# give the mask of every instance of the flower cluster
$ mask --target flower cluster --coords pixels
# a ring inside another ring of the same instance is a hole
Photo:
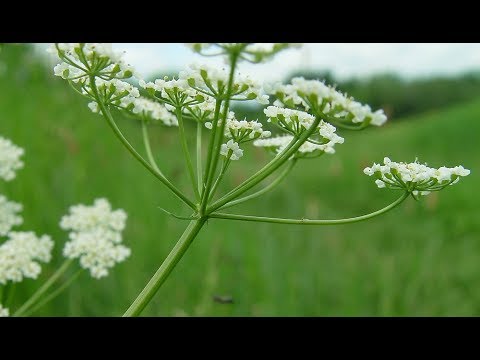
[[[266,138],[272,135],[270,131],[263,130],[263,124],[255,120],[252,121],[242,120],[241,121],[237,120],[233,117],[228,118],[225,126],[225,134],[228,138],[232,138],[235,142],[241,143],[259,138]]]
[[[251,121],[243,120],[240,121],[235,118],[234,112],[228,112],[225,127],[225,136],[229,139],[226,144],[222,144],[220,151],[220,154],[228,158],[230,156],[230,160],[237,160],[243,156],[243,150],[239,148],[239,144],[251,141],[260,138],[266,138],[272,135],[270,131],[263,130],[263,124],[255,120]],[[208,129],[212,129],[212,122],[206,122],[205,125]],[[217,125],[220,126],[220,121]]]
[[[268,106],[264,111],[268,122],[272,122],[287,132],[293,134],[298,135],[302,132],[310,127],[314,121],[315,117],[303,111],[294,110],[275,106]]]
[[[213,56],[214,55],[226,55],[238,49],[240,50],[240,59],[242,59],[253,63],[257,63],[271,59],[277,53],[285,49],[302,46],[301,44],[287,43],[253,43],[249,44],[235,43],[189,43],[185,45],[201,55]]]
[[[13,180],[15,178],[17,170],[22,168],[24,164],[19,158],[24,154],[24,150],[14,144],[8,139],[4,138],[0,136],[0,179],[7,181]]]
[[[205,123],[206,127],[207,125],[212,120],[215,111],[216,101],[213,97],[207,95],[203,95],[205,101],[198,103],[194,103],[190,105],[185,106],[183,110],[185,114],[191,117],[198,122]]]
[[[318,80],[306,80],[302,77],[296,77],[291,80],[291,84],[275,84],[267,87],[267,93],[275,95],[277,99],[274,104],[281,107],[295,108],[300,107],[316,115],[324,115],[328,121],[341,124],[358,124],[362,126],[372,125],[381,126],[386,122],[387,118],[382,110],[372,111],[369,105],[364,105],[354,100],[353,98],[346,95]]]
[[[364,169],[364,173],[369,176],[376,176],[375,184],[380,188],[402,189],[417,195],[426,195],[433,191],[438,191],[449,185],[457,183],[461,177],[468,176],[471,171],[462,167],[464,166],[457,166],[453,168],[441,167],[437,169],[429,167],[425,164],[421,164],[416,161],[412,163],[394,162],[387,157],[384,157],[384,165],[374,163],[372,167],[368,167]]]
[[[191,88],[185,79],[176,79],[174,78],[170,79],[166,76],[162,79],[157,79],[152,82],[146,82],[143,80],[139,80],[139,85],[146,90],[152,95],[156,96],[167,104],[174,107],[177,106],[189,105],[203,102],[204,98],[200,92]]]
[[[343,144],[344,139],[336,134],[336,128],[332,125],[322,120],[319,124],[318,129],[318,133],[315,134],[318,139],[314,140],[309,138],[307,141],[300,146],[297,152],[294,156],[298,158],[303,157],[314,157],[324,154],[322,153],[334,154],[335,152],[334,146],[337,144]],[[295,138],[291,135],[284,135],[268,139],[257,139],[253,144],[258,147],[264,147],[276,153],[279,153]]]
[[[111,44],[99,43],[60,43],[54,45],[46,50],[49,52],[57,55],[63,62],[54,67],[54,74],[61,77],[72,81],[76,83],[81,83],[87,81],[90,74],[101,77],[102,79],[109,80],[114,78],[121,79],[133,77],[134,69],[122,59],[123,53],[115,52],[112,48]]]
[[[102,103],[129,110],[133,108],[135,99],[140,96],[138,89],[129,83],[121,80],[129,78],[133,76],[133,68],[124,62],[122,58],[123,53],[114,52],[110,44],[88,43],[72,43],[70,44],[57,44],[49,48],[49,52],[56,53],[62,62],[54,67],[54,74],[80,86],[82,94],[93,100],[88,105],[93,112],[101,113],[97,100],[95,88]],[[92,75],[95,79],[94,84],[89,80]]]
[[[8,234],[12,227],[22,224],[23,220],[21,216],[17,214],[23,209],[22,205],[18,203],[9,201],[6,197],[0,194],[0,236],[4,236]]]
[[[95,278],[100,278],[108,275],[108,269],[127,258],[130,254],[130,249],[120,244],[122,240],[122,235],[121,233],[124,229],[127,216],[124,210],[120,209],[112,211],[110,203],[105,199],[96,199],[93,206],[79,205],[70,207],[69,214],[61,218],[60,227],[65,230],[71,230],[69,234],[70,241],[66,243],[62,253],[68,258],[79,258],[81,267],[90,270],[90,274]]]
[[[38,237],[32,232],[9,232],[6,240],[0,247],[0,284],[5,284],[7,281],[18,282],[22,281],[24,277],[29,278],[36,279],[41,272],[40,262],[48,263],[51,258],[51,251],[53,247],[53,242],[49,236],[45,235]]]
[[[112,105],[118,108],[126,110],[132,110],[135,106],[135,100],[141,96],[138,89],[132,85],[124,81],[118,79],[104,80],[100,78],[95,78],[95,84],[99,96],[106,105]],[[85,83],[82,88],[82,93],[86,96],[94,100],[87,105],[92,111],[101,114],[98,103],[96,101],[92,87],[90,83]]]
[[[227,93],[227,89],[229,74],[226,69],[220,69],[205,65],[192,64],[185,70],[179,73],[180,80],[184,80],[194,89],[200,92],[216,98],[221,97]],[[261,104],[268,104],[268,95],[263,94],[262,86],[248,76],[244,76],[240,74],[236,74],[231,91],[232,100],[255,100]]]
[[[166,106],[161,104],[157,102],[144,97],[139,97],[133,100],[134,108],[131,110],[133,114],[139,115],[143,118],[156,122],[160,122],[167,126],[178,126],[178,122],[176,117],[171,112],[167,110]]]
[[[231,160],[236,160],[240,159],[243,155],[243,150],[239,148],[238,142],[234,142],[231,138],[226,144],[221,144],[220,154],[230,159]]]

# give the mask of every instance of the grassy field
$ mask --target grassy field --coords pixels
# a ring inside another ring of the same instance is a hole
[[[366,222],[336,227],[307,227],[210,220],[144,314],[152,316],[260,316],[480,315],[480,261],[479,172],[480,94],[479,100],[455,106],[441,112],[433,112],[359,133],[340,132],[346,143],[337,147],[337,154],[301,162],[288,179],[272,193],[230,210],[238,213],[286,217],[331,218],[355,216],[379,209],[394,200],[399,194],[376,188],[371,179],[361,172],[364,167],[389,155],[393,160],[413,161],[416,157],[432,166],[463,164],[473,172],[456,186],[417,202],[411,199],[387,215]],[[26,149],[25,167],[11,183],[0,183],[0,192],[25,205],[22,229],[51,234],[56,242],[54,261],[44,268],[41,279],[45,280],[63,259],[59,256],[67,235],[57,225],[71,204],[92,202],[95,197],[107,197],[115,208],[124,208],[129,215],[124,242],[132,248],[132,256],[116,268],[108,278],[93,281],[86,273],[61,296],[35,314],[42,316],[120,316],[142,288],[173,246],[186,224],[163,213],[159,206],[187,215],[187,210],[132,158],[113,135],[101,117],[90,112],[84,99],[73,92],[65,82],[44,71],[31,56],[25,56],[18,46],[6,46],[0,54],[0,133]],[[159,163],[169,178],[184,189],[188,184],[175,129],[158,128],[152,134],[153,146]],[[225,192],[270,158],[259,149],[247,148],[244,157],[233,168],[220,192]],[[119,119],[119,124],[133,144],[141,150],[140,125],[132,120]],[[39,285],[38,281],[26,280],[17,287],[15,303],[19,304]],[[234,304],[219,304],[212,300],[213,295],[232,296]]]

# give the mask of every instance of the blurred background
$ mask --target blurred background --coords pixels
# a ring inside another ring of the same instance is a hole
[[[392,202],[399,194],[377,189],[372,180],[363,174],[363,168],[388,156],[397,161],[421,161],[433,167],[463,165],[473,172],[457,185],[416,202],[410,199],[392,212],[366,222],[335,227],[309,227],[210,220],[144,313],[148,316],[480,316],[480,224],[478,191],[480,163],[480,44],[307,44],[303,49],[286,51],[273,61],[257,68],[244,64],[239,69],[262,81],[286,81],[295,75],[323,79],[375,109],[382,107],[390,118],[385,126],[360,132],[338,131],[346,143],[336,146],[337,154],[302,161],[274,192],[231,209],[235,213],[297,218],[343,218],[372,212]],[[107,197],[115,208],[124,208],[129,216],[123,242],[133,250],[130,258],[113,269],[109,277],[96,281],[84,273],[66,292],[34,314],[41,316],[117,316],[123,313],[151,277],[183,231],[187,223],[167,216],[159,206],[180,214],[189,212],[121,146],[101,117],[89,111],[86,100],[71,90],[66,82],[54,76],[50,60],[45,54],[45,44],[6,44],[0,49],[0,134],[25,149],[25,166],[11,183],[0,182],[0,193],[24,205],[22,230],[51,234],[55,241],[54,260],[44,268],[39,281],[26,280],[18,285],[14,303],[21,304],[62,262],[61,251],[67,235],[57,225],[71,204],[91,204],[96,197]],[[189,63],[205,61],[223,66],[223,62],[199,58],[181,44],[115,44],[115,48],[127,50],[127,59],[148,80],[176,73]],[[152,145],[159,164],[167,177],[184,189],[190,188],[175,127],[151,129]],[[219,193],[230,190],[271,158],[258,148],[246,145],[244,157],[233,165]],[[139,123],[117,115],[118,124],[135,147],[143,153]],[[255,105],[235,107],[239,118],[262,119],[261,109]],[[214,300],[220,297],[233,300],[225,304]]]

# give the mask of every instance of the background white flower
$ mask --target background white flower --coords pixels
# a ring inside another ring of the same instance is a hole
[[[0,194],[0,236],[4,236],[8,234],[12,227],[22,224],[23,220],[21,216],[16,213],[22,211],[23,206],[18,203],[9,201],[6,197]]]
[[[19,147],[14,144],[8,139],[4,138],[0,136],[0,179],[7,181],[13,180],[15,178],[17,170],[22,168],[24,164],[19,158],[24,154],[24,149]]]
[[[79,205],[70,207],[69,214],[61,218],[60,227],[65,230],[71,230],[69,234],[70,241],[66,243],[63,252],[64,256],[72,259],[79,258],[81,267],[89,270],[92,277],[96,278],[100,278],[108,275],[108,269],[127,258],[131,253],[130,249],[120,244],[122,240],[122,236],[121,232],[124,230],[127,217],[126,211],[120,209],[112,211],[110,203],[105,199],[95,199],[93,206]]]
[[[18,282],[22,281],[24,277],[36,279],[41,272],[40,262],[48,263],[51,258],[51,252],[54,244],[49,235],[45,235],[38,237],[32,232],[9,232],[7,241],[0,245],[0,284],[5,284],[7,281]]]

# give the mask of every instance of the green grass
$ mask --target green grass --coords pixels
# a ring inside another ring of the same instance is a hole
[[[366,222],[336,227],[306,227],[211,220],[201,233],[144,313],[151,316],[208,316],[441,315],[480,315],[480,224],[478,212],[480,105],[480,100],[454,106],[442,112],[433,112],[358,133],[340,132],[346,143],[337,147],[337,154],[301,162],[288,179],[274,192],[228,211],[240,213],[287,217],[330,218],[356,216],[381,208],[395,199],[399,194],[376,188],[371,179],[362,173],[363,168],[387,155],[398,161],[420,160],[434,166],[462,164],[472,170],[472,174],[457,185],[416,202],[411,199],[387,215]],[[132,248],[132,256],[114,269],[108,278],[94,281],[85,274],[61,296],[35,314],[43,316],[120,316],[145,284],[171,249],[187,223],[167,216],[158,206],[187,216],[190,212],[154,178],[137,163],[115,138],[101,117],[90,112],[84,99],[74,93],[65,82],[46,72],[18,46],[5,46],[0,54],[5,70],[0,76],[0,133],[26,149],[25,167],[11,183],[0,183],[0,192],[25,205],[22,229],[51,234],[56,242],[54,260],[45,267],[39,281],[27,280],[18,285],[14,303],[19,304],[55,270],[62,260],[60,253],[67,236],[57,224],[71,204],[92,202],[95,197],[107,197],[115,208],[125,208],[129,216],[124,242]],[[162,169],[179,187],[188,188],[189,183],[175,129],[159,128],[152,132],[153,146]],[[235,163],[219,193],[225,192],[270,158],[260,150],[248,147],[241,161]],[[142,150],[139,123],[121,118],[118,123],[135,146]],[[218,304],[211,299],[215,295],[232,295],[235,304]]]

